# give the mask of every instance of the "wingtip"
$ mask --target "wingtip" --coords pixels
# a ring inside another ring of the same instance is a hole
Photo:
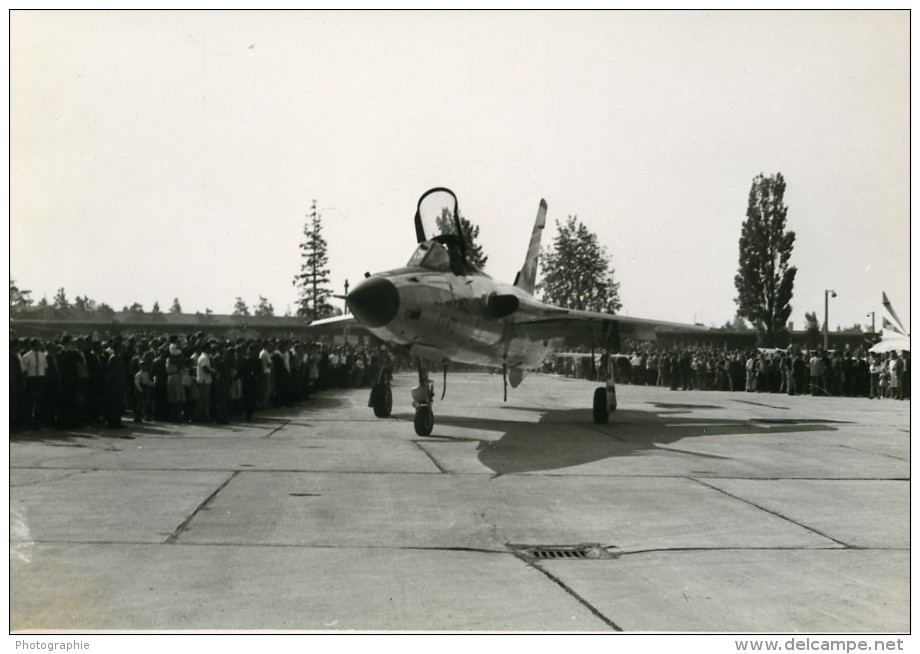
[[[540,203],[540,207],[544,209],[548,206],[545,200],[541,198]]]

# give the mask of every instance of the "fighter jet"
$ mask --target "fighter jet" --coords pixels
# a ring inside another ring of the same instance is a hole
[[[541,237],[546,223],[547,203],[541,199],[524,262],[513,284],[496,282],[467,259],[467,243],[455,194],[447,188],[437,187],[425,192],[419,199],[414,220],[417,240],[416,249],[404,267],[368,275],[344,298],[352,314],[313,322],[313,326],[356,320],[384,343],[403,350],[416,361],[419,383],[411,392],[416,434],[430,436],[434,425],[434,385],[429,376],[429,364],[444,366],[445,382],[448,365],[454,362],[502,369],[506,399],[508,383],[515,389],[530,371],[538,368],[563,342],[565,336],[581,332],[610,353],[618,349],[621,335],[653,341],[658,330],[693,326],[550,306],[534,297]],[[605,384],[595,389],[593,399],[593,421],[606,424],[617,405],[612,356],[607,356],[600,372]],[[383,379],[373,385],[370,402],[377,417],[389,417],[393,406],[389,380]]]

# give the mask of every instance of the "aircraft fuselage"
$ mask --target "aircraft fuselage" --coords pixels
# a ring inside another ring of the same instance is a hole
[[[538,367],[555,347],[552,341],[533,341],[518,337],[513,321],[501,319],[503,306],[528,299],[529,295],[511,285],[499,283],[482,274],[459,275],[446,271],[434,271],[421,267],[407,267],[376,274],[367,279],[348,297],[355,315],[372,334],[387,342],[408,347],[411,353],[430,360],[440,359],[477,365],[526,369]],[[388,297],[388,306],[381,308],[369,319],[362,315],[361,298],[362,286],[373,290],[375,298]]]

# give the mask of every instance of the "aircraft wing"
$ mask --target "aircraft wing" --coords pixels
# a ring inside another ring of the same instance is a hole
[[[352,314],[346,314],[344,315],[336,316],[313,321],[307,324],[308,327],[320,327],[332,325],[347,326],[356,325],[360,324]]]
[[[708,331],[707,327],[696,325],[596,312],[564,309],[545,304],[536,300],[522,301],[518,311],[511,316],[511,320],[522,335],[531,340],[541,340],[574,335],[601,335],[605,329],[615,328],[620,339],[628,338],[640,340],[657,340],[657,335],[674,331]]]

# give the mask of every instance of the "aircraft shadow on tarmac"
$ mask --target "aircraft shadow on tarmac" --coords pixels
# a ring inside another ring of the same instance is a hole
[[[837,430],[832,421],[801,419],[797,420],[692,418],[687,416],[689,407],[683,405],[675,410],[642,411],[638,410],[617,410],[606,425],[593,424],[589,411],[583,409],[541,411],[539,422],[533,422],[439,415],[432,436],[422,439],[419,443],[454,442],[476,442],[479,461],[498,475],[556,470],[617,457],[635,456],[662,449],[690,456],[711,459],[726,458],[669,447],[680,441],[702,436],[719,436],[728,435],[742,437],[749,435],[802,433]],[[438,435],[438,424],[505,433],[496,440]],[[534,412],[530,408],[507,406],[505,410]],[[394,415],[394,418],[411,420],[412,415]]]

